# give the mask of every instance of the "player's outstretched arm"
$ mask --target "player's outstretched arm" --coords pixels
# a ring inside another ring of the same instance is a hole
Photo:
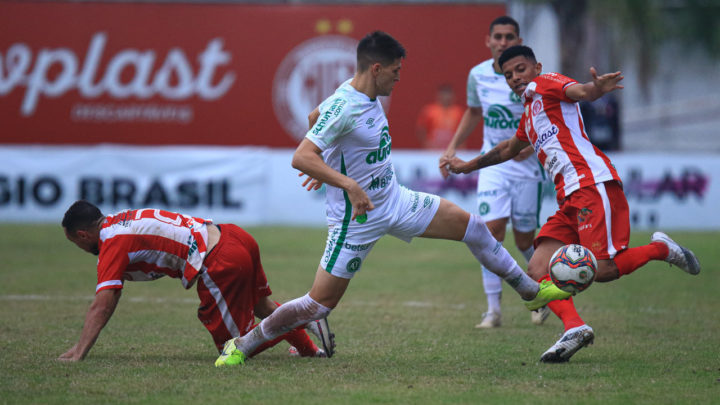
[[[469,173],[476,170],[504,162],[517,156],[529,143],[522,141],[514,136],[501,142],[491,150],[467,162],[459,158],[455,157],[448,162],[449,170],[454,173]]]
[[[593,81],[582,84],[575,84],[568,87],[565,91],[566,96],[576,101],[593,101],[610,92],[619,89],[623,89],[624,86],[617,84],[624,78],[620,71],[605,74],[598,76],[598,75],[594,67],[589,68]]]
[[[97,293],[93,302],[88,310],[79,342],[66,352],[59,356],[58,360],[65,361],[78,361],[83,360],[96,341],[102,329],[107,323],[114,311],[121,295],[121,289],[106,289]]]
[[[340,188],[346,191],[353,207],[353,221],[358,215],[362,215],[375,208],[373,204],[363,189],[358,184],[355,180],[338,172],[330,167],[323,161],[320,148],[307,138],[304,138],[296,150],[292,160],[292,167],[309,176],[317,181],[336,187]]]
[[[468,107],[465,111],[457,128],[452,140],[451,140],[444,153],[439,159],[439,167],[442,177],[446,179],[449,175],[449,170],[447,164],[453,157],[455,157],[457,147],[465,142],[465,141],[483,119],[483,111],[481,107]],[[480,142],[483,140],[480,137]]]

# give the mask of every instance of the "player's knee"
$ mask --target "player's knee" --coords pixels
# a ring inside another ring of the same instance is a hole
[[[600,282],[607,282],[615,280],[619,278],[619,271],[616,264],[613,260],[608,259],[606,260],[598,260],[598,265],[597,272],[595,277],[595,281]]]

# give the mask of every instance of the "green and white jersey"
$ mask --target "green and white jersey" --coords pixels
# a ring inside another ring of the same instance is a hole
[[[353,88],[348,80],[339,87],[334,94],[322,102],[319,107],[320,114],[316,123],[305,136],[323,151],[323,160],[333,169],[355,180],[364,190],[375,206],[368,214],[368,222],[392,209],[390,202],[395,201],[399,188],[391,158],[391,140],[387,119],[380,101],[369,97]],[[328,185],[326,197],[327,216],[329,221],[341,221],[350,219],[352,207],[344,190]]]
[[[472,107],[482,107],[484,119],[482,153],[486,153],[499,143],[514,136],[517,130],[524,108],[520,98],[509,88],[503,75],[495,72],[493,66],[493,59],[489,59],[472,68],[468,76],[467,89],[467,106]],[[521,162],[510,160],[504,163],[482,169],[480,173],[481,176],[488,175],[509,176],[514,178],[540,181],[544,179],[544,172],[535,155],[531,155],[531,157]]]

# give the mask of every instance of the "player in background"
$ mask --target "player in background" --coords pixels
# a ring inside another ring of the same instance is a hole
[[[450,84],[443,84],[438,87],[435,101],[424,106],[419,113],[416,123],[416,135],[423,149],[441,150],[451,139],[456,129],[463,114],[463,109],[455,103],[454,90]]]
[[[663,260],[693,275],[700,273],[700,263],[692,252],[678,244],[662,232],[654,232],[648,245],[629,248],[630,225],[628,205],[619,176],[608,157],[591,143],[584,129],[578,101],[592,101],[611,91],[624,88],[619,83],[623,78],[619,71],[598,76],[594,68],[589,68],[593,80],[583,84],[557,73],[542,74],[542,67],[529,47],[519,45],[507,49],[500,57],[499,64],[508,83],[515,93],[523,98],[524,111],[516,136],[502,142],[490,151],[467,162],[456,157],[444,162],[453,173],[467,173],[511,159],[531,144],[543,167],[555,183],[559,209],[541,229],[535,241],[535,252],[530,261],[528,272],[536,281],[549,279],[548,270],[549,259],[558,248],[567,244],[580,244],[591,250],[598,261],[597,282],[608,282],[631,273],[651,260]],[[593,341],[595,332],[579,316],[571,299],[549,302],[550,309],[562,320],[565,330],[563,336],[540,357],[543,362],[566,362],[573,354]]]
[[[197,283],[197,293],[200,299],[198,318],[209,331],[219,352],[226,340],[246,333],[254,327],[256,317],[263,318],[271,314],[279,305],[270,299],[271,292],[261,263],[258,245],[252,236],[238,226],[230,224],[217,225],[208,220],[155,209],[129,210],[105,217],[94,204],[81,200],[74,203],[65,213],[62,224],[67,238],[81,249],[98,256],[96,296],[88,311],[79,341],[58,359],[65,361],[78,361],[84,359],[113,313],[119,301],[125,281],[150,281],[166,276],[179,279],[187,290]],[[317,335],[325,349],[319,349],[303,329],[294,329],[256,349],[254,355],[286,339],[302,356],[329,357],[333,354],[333,336],[329,331],[326,320],[319,320],[308,325],[308,329]]]
[[[326,317],[339,302],[350,282],[375,244],[382,236],[389,234],[409,242],[415,237],[446,239],[465,242],[477,260],[508,282],[526,302],[529,309],[539,308],[551,300],[568,298],[569,294],[560,290],[550,282],[539,283],[528,277],[506,250],[492,236],[480,217],[466,212],[453,203],[434,195],[413,191],[398,185],[392,161],[390,129],[378,96],[389,96],[399,79],[405,51],[401,44],[388,34],[377,31],[367,35],[359,42],[357,50],[357,70],[353,78],[345,82],[310,115],[311,122],[318,117],[295,152],[292,163],[294,167],[317,181],[327,185],[326,210],[329,229],[326,246],[309,293],[282,305],[251,332],[237,339],[229,340],[215,364],[219,366],[243,364],[248,353],[254,352],[257,346],[301,325]]]
[[[467,106],[457,130],[440,159],[440,172],[445,179],[450,175],[444,162],[455,156],[458,146],[463,144],[482,121],[483,153],[487,152],[499,143],[515,135],[523,110],[520,98],[508,86],[498,64],[498,60],[505,49],[522,43],[517,22],[509,16],[501,16],[491,22],[485,45],[490,49],[492,57],[471,69],[467,81]],[[533,244],[535,231],[539,226],[539,216],[541,207],[544,172],[531,147],[527,147],[511,160],[484,170],[478,175],[477,196],[478,212],[495,238],[500,242],[504,241],[509,218],[511,219],[515,245],[528,263],[534,251]],[[501,304],[502,280],[483,266],[483,286],[489,308],[476,328],[492,328],[501,326]],[[542,324],[550,312],[547,307],[531,312],[531,321],[536,324]]]

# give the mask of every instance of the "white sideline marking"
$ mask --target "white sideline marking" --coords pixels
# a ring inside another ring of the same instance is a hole
[[[9,301],[93,301],[94,295],[63,296],[27,294],[25,295],[0,295],[0,300]],[[128,297],[122,300],[137,303],[179,303],[198,304],[198,298],[170,298],[148,297]],[[439,304],[431,302],[419,301],[406,301],[399,304],[402,306],[414,308],[436,308],[458,310],[464,310],[469,307],[465,304]],[[377,302],[372,302],[352,300],[342,303],[348,306],[369,307],[386,306],[390,304],[385,301],[381,303]]]

